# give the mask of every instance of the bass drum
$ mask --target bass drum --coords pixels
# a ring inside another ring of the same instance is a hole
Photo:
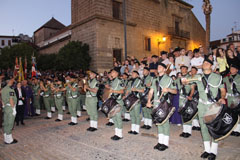
[[[178,111],[178,112],[182,117],[184,123],[187,123],[191,121],[196,117],[198,113],[198,109],[197,107],[198,103],[197,100],[196,100],[192,99],[194,100],[189,101],[191,100],[186,100],[184,103],[183,107],[180,107]]]
[[[218,103],[215,103],[211,105],[208,110],[204,116],[204,121],[208,129],[209,133],[214,139],[215,141],[219,141],[225,138],[234,130],[237,125],[239,121],[239,117],[237,112],[234,112],[234,110],[230,108],[225,106]]]
[[[133,108],[139,101],[139,97],[138,99],[137,96],[136,97],[134,93],[130,93],[123,101],[125,106],[127,110],[127,112],[130,112]]]
[[[112,98],[110,98],[106,100],[102,105],[101,110],[107,118],[111,118],[115,116],[115,115],[121,111],[121,107],[120,104],[117,103],[116,99]]]
[[[159,107],[154,108],[152,111],[152,115],[153,123],[155,123],[157,125],[161,125],[163,124],[171,117],[175,110],[175,107],[174,107],[166,101],[161,102],[158,106]]]

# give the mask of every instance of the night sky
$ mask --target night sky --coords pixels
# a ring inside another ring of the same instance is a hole
[[[27,34],[32,37],[34,31],[48,21],[52,16],[64,24],[68,26],[71,22],[71,0],[0,0],[0,10],[1,20],[0,31],[0,35],[17,35],[20,33]],[[211,0],[212,5],[213,9],[211,20],[211,40],[220,39],[231,33],[233,27],[234,28],[240,30],[240,9],[239,11],[240,4],[240,0]],[[184,0],[194,6],[193,11],[196,16],[199,20],[205,29],[205,19],[204,15],[202,11],[202,0]]]

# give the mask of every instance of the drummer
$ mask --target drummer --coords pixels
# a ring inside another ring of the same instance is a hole
[[[123,96],[126,95],[126,90],[128,85],[128,81],[129,75],[127,73],[123,73],[125,74],[122,74],[122,79],[124,83],[124,87],[125,87]],[[130,115],[127,111],[126,113],[126,108],[127,107],[123,106],[123,110],[122,113],[124,117],[123,121],[126,122],[130,121]]]
[[[188,84],[184,85],[181,80],[185,78],[190,78],[190,75],[188,73],[188,67],[184,65],[180,67],[181,73],[181,78],[179,77],[176,81],[176,83],[178,87],[179,93],[179,108],[184,107],[184,101],[188,100],[192,100],[193,99],[193,95],[195,90],[195,84]],[[180,137],[187,138],[191,136],[192,130],[192,121],[190,121],[183,124],[183,131],[180,135]]]
[[[152,112],[152,108],[149,108],[145,106],[141,106],[143,107],[142,111],[143,109],[144,125],[140,127],[142,128],[145,129],[149,130],[147,129],[151,129],[152,125],[152,118],[151,114]],[[143,80],[145,90],[151,87],[152,81],[153,81],[153,77],[151,76],[150,75],[150,69],[148,67],[144,67],[143,74],[144,75]]]
[[[123,81],[119,78],[120,73],[120,69],[116,67],[111,71],[111,73],[112,81],[110,85],[110,93],[112,93],[111,97],[112,96],[113,96],[117,99],[117,103],[121,105],[122,108],[123,104],[122,95],[124,92],[124,85]],[[118,113],[112,118],[114,122],[115,128],[115,135],[111,137],[111,139],[116,141],[121,139],[123,138],[122,131],[123,126],[122,123],[121,111]]]
[[[144,87],[143,89],[141,78],[140,80],[138,71],[134,70],[132,73],[132,79],[128,84],[126,95],[129,95],[130,93],[134,94],[137,98],[141,98],[140,97],[139,93],[143,93],[144,91]],[[136,104],[135,104],[130,112],[131,122],[131,131],[130,131],[127,133],[136,135],[139,133],[140,125],[140,101]]]
[[[110,89],[110,86],[113,78],[112,78],[111,74],[112,70],[111,69],[108,73],[107,78],[107,82],[106,80],[105,87],[109,89]],[[113,126],[114,124],[113,120],[111,119],[113,118],[110,118],[108,123],[105,124],[108,126]]]
[[[176,86],[174,86],[172,79],[166,74],[165,74],[167,67],[165,64],[161,63],[159,63],[158,66],[158,76],[154,79],[150,89],[149,94],[148,100],[147,107],[151,108],[152,106],[151,101],[153,94],[154,96],[154,107],[157,107],[162,100],[164,99],[168,101],[169,103],[168,93],[177,94]],[[163,151],[167,149],[169,144],[169,128],[170,130],[169,120],[167,120],[164,124],[160,125],[157,126],[158,130],[158,143],[155,147],[154,145],[154,149],[158,149],[159,151]],[[160,96],[162,98],[159,100]]]
[[[199,120],[201,129],[201,133],[203,138],[204,144],[204,153],[202,153],[201,158],[207,158],[210,160],[215,160],[216,158],[218,147],[218,142],[214,141],[210,136],[206,125],[203,120],[203,118],[205,114],[209,108],[214,102],[213,101],[217,102],[217,101],[222,104],[226,104],[225,98],[226,92],[222,81],[222,77],[218,74],[212,72],[212,67],[213,63],[210,59],[205,59],[203,63],[203,75],[200,76],[201,80],[199,81],[195,81],[197,85],[199,94],[198,113]],[[219,93],[218,92],[219,88],[221,93],[220,92],[221,97],[218,98]],[[212,139],[212,143],[210,145],[210,143]]]
[[[240,75],[238,73],[239,69],[238,66],[234,65],[231,65],[230,70],[230,76],[225,77],[223,80],[226,85],[227,93],[227,97],[228,107],[232,107],[230,106],[234,105],[234,97],[240,96]],[[240,124],[238,124],[234,131],[230,134],[233,136],[240,136]]]

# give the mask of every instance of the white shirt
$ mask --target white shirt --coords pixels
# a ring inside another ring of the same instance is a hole
[[[170,62],[168,58],[167,58],[161,62],[164,63],[162,64],[168,65]]]
[[[191,62],[191,66],[195,66],[196,67],[201,66],[203,64],[204,58],[202,57],[197,57],[199,58],[193,57],[195,58],[192,58]],[[198,70],[197,74],[201,74],[202,73],[202,69],[197,68],[199,69]]]
[[[175,61],[175,65],[178,73],[179,72],[182,71],[180,69],[180,65],[184,65],[188,67],[190,71],[190,58],[187,56],[180,56],[178,57],[177,57]]]
[[[17,88],[19,94],[19,98],[22,98],[22,93],[20,88]],[[18,103],[18,105],[23,105],[23,101],[21,100],[19,100]]]

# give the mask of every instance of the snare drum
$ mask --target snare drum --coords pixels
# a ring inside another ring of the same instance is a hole
[[[164,102],[159,103],[158,107],[154,108],[152,112],[153,123],[155,123],[157,125],[161,125],[163,124],[171,117],[175,110],[175,107],[174,107],[166,101],[162,101]]]
[[[195,118],[198,113],[198,107],[197,109],[198,102],[195,100],[186,100],[184,103],[183,107],[180,107],[178,111],[178,112],[182,117],[184,123],[187,123],[191,121]]]
[[[125,106],[127,110],[127,112],[130,112],[133,108],[139,101],[139,98],[133,93],[129,94],[123,101]]]
[[[110,98],[106,100],[102,105],[101,110],[105,115],[106,117],[111,118],[115,116],[115,115],[121,111],[121,107],[120,104],[117,103],[116,99],[112,98]]]
[[[237,112],[230,108],[225,106],[218,103],[215,103],[211,105],[208,110],[204,116],[204,121],[208,129],[209,133],[214,139],[216,142],[225,138],[234,130],[237,125],[239,121],[239,117]]]

